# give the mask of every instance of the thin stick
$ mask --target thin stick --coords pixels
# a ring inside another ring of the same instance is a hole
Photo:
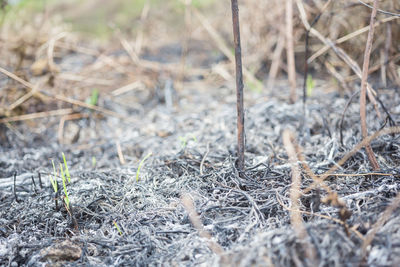
[[[281,65],[281,55],[284,47],[285,41],[285,36],[284,31],[280,26],[279,35],[277,39],[275,48],[272,55],[272,61],[268,76],[268,78],[267,89],[273,91],[276,77],[277,77],[280,65]]]
[[[192,7],[192,11],[194,16],[198,19],[204,28],[209,34],[214,41],[220,51],[232,62],[234,62],[234,57],[231,51],[231,50],[225,42],[223,37],[218,33],[208,21],[205,16],[198,11],[195,7]],[[253,73],[245,67],[243,67],[243,72],[246,79],[252,83],[257,84],[257,86],[261,86],[262,85],[261,81],[257,79]],[[181,0],[182,3],[183,0]]]
[[[326,45],[330,46],[332,50],[336,53],[336,55],[344,61],[353,71],[361,80],[362,77],[362,73],[360,68],[356,62],[346,54],[344,50],[339,47],[335,46],[335,45],[332,41],[325,37],[308,23],[305,9],[302,0],[296,0],[296,4],[297,4],[300,15],[301,20],[303,24],[308,32],[316,37],[322,42]],[[369,99],[373,104],[378,117],[381,118],[381,115],[378,108],[376,100],[374,96],[375,92],[369,83],[367,83],[367,92]],[[330,1],[325,4],[326,6]]]
[[[293,142],[293,134],[288,130],[283,131],[283,143],[288,155],[291,166],[292,176],[292,183],[290,193],[291,206],[293,210],[301,210],[298,202],[301,196],[301,175],[300,170],[298,164],[298,159],[296,155],[297,154]],[[292,227],[296,234],[299,239],[304,241],[306,257],[314,264],[311,265],[317,266],[316,261],[315,249],[313,245],[309,242],[309,237],[301,214],[297,212],[290,212],[290,218]]]
[[[370,26],[366,26],[357,30],[338,39],[334,41],[334,44],[340,44],[352,39],[352,38],[356,37],[361,34],[368,31],[369,27]],[[317,58],[322,55],[326,52],[331,48],[329,45],[325,45],[306,60],[309,64],[312,62]],[[393,17],[395,16],[387,18],[376,22],[374,26],[376,27],[387,22],[389,22],[396,19],[399,19],[399,17]]]
[[[373,8],[371,15],[369,32],[366,46],[364,56],[361,84],[360,103],[360,112],[361,126],[362,136],[364,140],[368,135],[367,125],[366,120],[366,90],[369,64],[370,56],[372,48],[372,44],[374,32],[374,27],[377,11],[378,1],[374,0]],[[374,170],[379,170],[380,168],[370,144],[367,144],[365,147],[369,160]]]
[[[295,103],[297,99],[296,90],[296,79],[295,60],[294,51],[293,28],[293,0],[286,0],[286,52],[287,56],[288,74],[289,81],[290,87],[290,101],[291,103]]]
[[[129,120],[130,119],[118,113],[103,108],[95,105],[88,104],[84,102],[60,95],[53,95],[52,93],[43,91],[44,90],[39,90],[35,93],[39,93],[44,95],[48,97],[51,97],[58,100],[89,109],[90,109],[103,113],[107,115]],[[20,78],[14,74],[1,67],[0,68],[0,72],[15,80],[32,90],[34,90],[34,85]],[[0,123],[2,123],[2,120],[0,120]]]
[[[73,113],[73,109],[69,108],[66,109],[61,109],[49,111],[35,113],[27,114],[0,119],[0,123],[4,123],[20,121],[36,119],[41,118],[45,118],[53,116],[61,116]]]
[[[116,143],[117,151],[119,159],[119,160],[121,164],[122,165],[126,164],[126,163],[122,150],[120,142],[117,139]]]
[[[219,244],[214,241],[213,240],[211,235],[208,231],[204,229],[203,223],[201,221],[199,214],[196,212],[193,201],[189,194],[185,194],[181,197],[181,201],[189,216],[189,218],[194,227],[198,232],[200,237],[204,238],[207,242],[208,246],[215,254],[219,256],[220,256],[222,260],[224,257],[224,250]]]
[[[237,108],[237,140],[238,144],[237,153],[238,160],[237,164],[239,172],[243,172],[245,165],[244,152],[245,148],[244,139],[244,117],[243,90],[244,84],[243,86],[242,64],[241,53],[240,34],[239,17],[238,0],[231,0],[233,30],[235,50],[236,81]]]

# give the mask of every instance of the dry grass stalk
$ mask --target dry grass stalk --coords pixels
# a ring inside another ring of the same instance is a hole
[[[369,32],[364,55],[364,60],[362,74],[361,84],[360,103],[360,115],[361,123],[362,137],[365,138],[369,135],[368,134],[366,119],[366,90],[369,64],[372,47],[372,43],[374,34],[374,28],[375,20],[377,12],[378,0],[374,0],[373,8],[371,15]],[[379,170],[380,168],[370,144],[367,144],[365,147],[369,160],[374,170]]]
[[[291,103],[295,103],[297,99],[296,90],[296,81],[295,58],[294,51],[293,28],[293,0],[286,0],[286,50],[288,70],[288,75],[290,87],[290,99]]]
[[[282,28],[279,32],[278,40],[277,41],[276,46],[272,54],[272,59],[271,66],[269,71],[267,87],[268,90],[273,90],[274,85],[276,77],[277,77],[281,63],[281,55],[284,48],[285,42],[285,37],[283,29]]]
[[[366,26],[344,36],[334,41],[334,44],[337,45],[343,43],[352,39],[368,31],[370,26]],[[320,56],[327,52],[331,48],[329,45],[325,45],[306,60],[309,64],[311,63]],[[376,22],[373,27],[377,27],[382,24],[398,19],[400,19],[400,17],[395,16],[391,16],[393,17],[386,18]]]
[[[235,62],[235,58],[227,44],[225,42],[221,35],[215,29],[210,23],[204,15],[199,11],[195,8],[193,6],[192,9],[193,14],[199,21],[203,27],[208,33],[214,41],[216,44],[218,49],[233,63]],[[247,80],[252,83],[254,84],[258,84],[262,83],[254,76],[254,74],[245,67],[243,67],[243,73]]]
[[[362,80],[362,74],[361,70],[356,61],[355,61],[342,49],[338,47],[329,39],[324,37],[320,32],[315,29],[311,27],[307,20],[306,12],[303,3],[299,0],[295,0],[300,13],[300,17],[302,22],[304,26],[310,33],[316,37],[326,45],[330,46],[337,56],[343,60],[355,73]],[[375,92],[371,86],[367,82],[367,92],[369,99],[373,104],[378,117],[382,117],[379,111],[377,102],[374,96]]]
[[[35,91],[34,86],[34,85],[20,78],[14,74],[0,67],[0,72],[4,73],[4,74],[22,84],[33,91],[37,94],[39,94],[44,97],[49,97],[68,103],[89,109],[94,110],[107,115],[123,119],[129,120],[130,119],[118,113],[103,108],[95,105],[88,104],[82,101],[73,99],[65,96],[59,95],[55,95],[51,93],[47,92],[43,90],[39,90]]]
[[[291,204],[293,210],[300,210],[300,207],[298,203],[302,193],[300,188],[301,184],[301,174],[298,165],[297,153],[293,144],[294,139],[293,134],[288,130],[283,131],[283,143],[288,155],[291,166],[292,174],[292,183],[290,193]],[[307,257],[314,266],[318,265],[316,259],[315,250],[314,246],[310,243],[308,234],[306,229],[300,212],[290,212],[291,223],[293,228],[297,235],[299,239],[304,241],[305,243],[304,249]]]
[[[67,109],[61,109],[49,111],[33,113],[16,116],[5,118],[0,119],[0,123],[6,123],[20,121],[30,120],[34,119],[45,118],[53,116],[62,116],[67,115],[73,113],[73,109],[69,108],[65,108]]]
[[[73,113],[75,114],[70,114],[62,116],[59,123],[58,132],[57,134],[58,138],[58,142],[61,144],[65,144],[64,134],[64,130],[65,122],[71,120],[78,120],[84,118],[86,118],[90,115],[86,114],[78,113]]]
[[[207,231],[205,230],[200,218],[199,214],[196,212],[193,201],[190,195],[189,194],[185,194],[181,196],[181,201],[184,207],[188,213],[190,221],[198,232],[200,237],[204,238],[206,241],[208,246],[214,253],[220,257],[222,261],[226,260],[226,258],[224,254],[225,252],[223,248],[216,242],[213,240],[211,234]]]
[[[121,164],[121,165],[125,165],[126,163],[122,150],[120,142],[117,139],[116,143],[117,151],[119,160]]]

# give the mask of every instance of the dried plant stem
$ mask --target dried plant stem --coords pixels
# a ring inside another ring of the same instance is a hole
[[[287,56],[288,74],[289,81],[290,87],[290,102],[292,103],[296,102],[297,98],[296,91],[296,79],[295,60],[294,51],[293,28],[293,0],[286,0],[286,52]]]
[[[274,86],[276,78],[278,74],[279,68],[281,64],[282,58],[281,60],[281,55],[284,48],[285,42],[285,34],[283,29],[280,26],[279,35],[277,39],[275,48],[272,55],[272,61],[268,76],[268,78],[267,89],[273,92],[274,90]]]
[[[94,105],[88,104],[82,101],[73,99],[65,96],[60,95],[56,95],[50,92],[42,90],[36,90],[33,84],[20,78],[14,74],[1,67],[0,68],[0,72],[20,83],[26,87],[30,89],[40,96],[54,98],[54,99],[75,105],[89,109],[94,110],[107,115],[123,119],[130,120],[130,119],[120,114],[110,110]]]
[[[364,60],[363,64],[361,84],[360,103],[360,112],[361,126],[362,136],[364,140],[368,135],[367,125],[366,120],[366,90],[369,64],[370,56],[372,48],[372,44],[374,32],[374,26],[377,12],[378,0],[374,0],[373,8],[371,15],[369,32],[366,46],[364,56]],[[379,166],[369,142],[365,147],[369,160],[374,170],[379,170]]]
[[[239,172],[243,172],[245,164],[244,163],[244,146],[245,148],[244,139],[244,118],[243,89],[244,85],[243,85],[242,62],[241,55],[240,32],[239,19],[238,0],[231,0],[233,30],[235,50],[236,83],[237,105],[237,140],[238,144],[237,153],[238,160],[237,165]]]
[[[208,33],[215,43],[218,49],[232,62],[235,62],[234,57],[230,47],[225,43],[224,39],[210,23],[204,15],[198,10],[193,6],[192,5],[192,10],[193,14],[198,20],[201,24],[202,26]],[[245,77],[248,81],[257,85],[260,86],[262,85],[262,82],[256,78],[254,74],[248,69],[246,67],[242,66],[243,68],[243,72]],[[181,0],[182,3],[183,0]]]
[[[291,206],[293,210],[299,211],[300,209],[298,202],[301,196],[301,175],[300,170],[298,164],[298,160],[296,151],[295,146],[293,143],[294,139],[293,134],[289,130],[285,130],[283,134],[283,143],[288,155],[291,166],[292,174],[292,182],[290,194]],[[313,245],[309,242],[309,238],[300,212],[290,212],[291,223],[293,228],[297,235],[299,239],[304,241],[305,243],[304,249],[307,257],[310,261],[312,266],[318,266],[316,260],[315,249]]]
[[[341,48],[336,46],[332,41],[325,37],[308,23],[307,18],[306,12],[302,0],[295,0],[300,14],[300,18],[304,26],[309,33],[318,38],[322,42],[326,45],[330,47],[334,51],[336,55],[346,63],[361,80],[362,74],[361,70],[356,61],[355,61]],[[377,102],[375,98],[374,94],[376,94],[372,87],[367,82],[367,91],[368,97],[372,104],[373,104],[378,117],[381,118],[381,115],[379,111]],[[326,5],[331,2],[329,0]]]
[[[61,109],[48,111],[42,112],[33,113],[21,115],[5,118],[0,119],[0,124],[3,123],[7,123],[12,122],[29,120],[42,118],[46,118],[54,116],[61,116],[68,115],[72,113],[73,113],[73,109],[69,108],[65,108],[67,109]]]
[[[221,257],[221,260],[226,260],[224,256],[225,251],[224,250],[220,245],[213,240],[211,235],[208,231],[204,229],[203,223],[201,221],[199,214],[196,212],[193,201],[190,195],[188,194],[184,194],[181,198],[182,203],[184,207],[188,213],[190,221],[198,232],[200,237],[204,238],[207,242],[209,248],[217,255]]]

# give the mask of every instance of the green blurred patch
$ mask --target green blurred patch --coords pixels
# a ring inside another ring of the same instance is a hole
[[[315,82],[311,74],[308,74],[306,82],[306,95],[310,97],[312,94],[313,90],[315,87]]]
[[[7,14],[6,19],[11,22],[19,22],[22,12],[24,19],[29,20],[29,16],[42,12],[47,9],[50,15],[61,15],[64,21],[71,25],[72,30],[83,33],[91,37],[96,37],[101,39],[105,39],[115,32],[116,28],[127,32],[134,33],[141,25],[138,20],[147,1],[152,9],[161,12],[166,18],[168,22],[179,22],[183,21],[182,13],[185,7],[180,0],[162,1],[164,0],[66,0],[14,0],[15,4],[10,5],[6,9]],[[217,0],[193,0],[191,5],[197,8],[201,8],[208,7]]]

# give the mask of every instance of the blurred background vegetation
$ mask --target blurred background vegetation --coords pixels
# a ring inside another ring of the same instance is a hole
[[[69,24],[72,30],[78,32],[102,39],[109,38],[112,34],[115,27],[125,32],[129,32],[133,33],[137,30],[138,26],[135,22],[140,15],[147,1],[154,8],[164,15],[164,17],[168,23],[175,23],[176,28],[182,22],[178,19],[184,16],[184,3],[178,0],[171,1],[159,0],[61,0],[0,0],[4,3],[9,3],[4,8],[1,15],[5,19],[14,22],[21,20],[21,17],[26,20],[32,19],[33,16],[42,12],[49,12],[47,14],[61,16],[62,21]],[[197,8],[206,8],[211,6],[216,0],[192,0],[191,5]]]

